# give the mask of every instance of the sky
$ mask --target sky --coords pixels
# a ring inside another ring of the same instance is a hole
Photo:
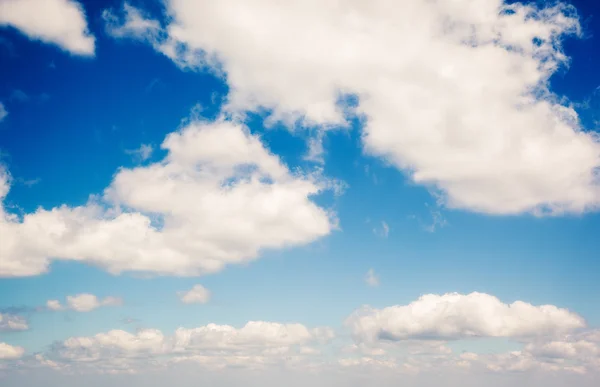
[[[156,0],[150,1],[0,0],[0,386],[45,386],[295,386],[594,386],[600,375],[600,237],[600,140],[598,129],[600,118],[600,6],[591,0],[519,2],[456,0],[310,0],[281,2],[273,0]]]

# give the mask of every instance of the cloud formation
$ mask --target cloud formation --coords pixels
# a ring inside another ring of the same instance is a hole
[[[29,326],[27,320],[21,316],[7,313],[0,313],[0,331],[21,331],[29,329]]]
[[[0,248],[0,276],[31,276],[47,271],[52,260],[71,260],[93,264],[115,274],[130,271],[169,275],[192,276],[218,272],[227,265],[246,262],[257,258],[262,249],[278,249],[306,244],[326,235],[336,226],[332,214],[312,202],[311,196],[332,188],[332,183],[316,174],[293,173],[264,147],[259,137],[253,135],[241,124],[220,118],[213,122],[194,121],[180,130],[168,135],[161,147],[169,152],[163,161],[131,169],[120,169],[101,197],[92,197],[87,205],[76,207],[62,206],[26,214],[21,218],[0,207],[0,233],[4,236]],[[10,187],[10,177],[5,169],[0,169],[0,201],[6,196]]]
[[[188,291],[183,292],[179,292],[178,295],[181,301],[186,304],[197,303],[203,304],[207,303],[210,299],[211,295],[210,291],[203,286],[198,284]]]
[[[73,296],[66,296],[66,305],[62,305],[59,300],[48,300],[46,304],[46,308],[53,311],[69,310],[73,310],[77,312],[88,312],[103,306],[117,306],[122,305],[122,301],[120,298],[112,297],[106,297],[103,299],[98,299],[98,297],[93,294],[84,293]]]
[[[159,21],[146,19],[143,12],[126,4],[123,12],[106,11],[107,27],[114,36],[144,40],[183,68],[208,69],[224,77],[231,88],[226,109],[239,112],[265,108],[273,111],[270,119],[291,124],[298,121],[325,129],[347,124],[343,106],[338,105],[341,95],[352,94],[358,97],[356,112],[366,118],[362,142],[367,153],[380,156],[406,173],[417,183],[430,187],[446,206],[491,214],[512,214],[530,212],[537,214],[579,213],[597,209],[600,196],[598,169],[600,165],[600,144],[595,136],[582,128],[574,108],[550,90],[549,77],[568,62],[560,47],[563,37],[580,33],[575,9],[561,2],[540,8],[533,4],[506,4],[501,0],[469,1],[412,0],[408,5],[381,0],[365,2],[303,1],[245,1],[168,0],[166,26],[163,30]]]
[[[54,345],[53,350],[44,356],[57,364],[62,364],[66,367],[73,366],[85,367],[87,363],[95,365],[90,372],[135,372],[140,368],[145,369],[150,364],[161,366],[178,363],[189,362],[211,369],[230,367],[259,368],[265,365],[286,362],[286,356],[307,356],[307,352],[301,350],[309,344],[318,342],[330,338],[330,329],[310,329],[300,324],[283,324],[271,322],[252,321],[240,328],[224,325],[210,324],[192,329],[178,328],[172,336],[165,336],[161,331],[154,329],[144,329],[134,333],[118,330],[114,330],[89,337],[73,337]]]
[[[2,342],[0,342],[0,360],[13,360],[22,357],[25,351],[22,347],[13,346]]]
[[[2,0],[0,4],[0,26],[12,26],[31,39],[53,44],[70,53],[76,55],[90,56],[95,54],[95,39],[89,31],[83,6],[75,0]]]
[[[418,340],[454,340],[468,338],[493,337],[518,338],[536,336],[549,336],[571,332],[586,326],[584,319],[578,315],[567,310],[551,305],[536,306],[520,301],[509,304],[505,304],[495,297],[484,293],[472,293],[466,295],[455,293],[440,295],[431,294],[422,296],[417,300],[407,305],[401,305],[378,309],[367,307],[360,309],[350,316],[346,322],[357,342],[371,344],[387,341]]]

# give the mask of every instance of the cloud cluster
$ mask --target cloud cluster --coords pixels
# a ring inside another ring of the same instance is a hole
[[[584,131],[573,108],[550,90],[548,80],[567,60],[560,47],[564,36],[580,33],[575,9],[559,1],[541,8],[531,3],[506,4],[501,0],[470,1],[413,0],[401,3],[385,0],[349,2],[306,0],[285,2],[259,0],[245,1],[170,0],[166,2],[166,28],[126,3],[123,12],[106,11],[107,28],[113,36],[145,40],[183,68],[208,69],[224,77],[231,88],[226,109],[239,112],[266,108],[273,112],[271,118],[289,124],[298,121],[325,129],[347,123],[344,107],[339,105],[340,96],[350,94],[358,96],[357,112],[366,118],[363,136],[365,152],[380,156],[407,173],[416,182],[432,188],[447,206],[492,214],[580,212],[597,209],[600,196],[598,169],[600,165],[600,144],[596,136]]]
[[[191,276],[217,272],[227,265],[245,262],[257,258],[262,249],[278,249],[306,244],[326,235],[335,227],[335,220],[330,213],[312,202],[310,197],[332,186],[318,175],[293,173],[264,147],[259,137],[251,134],[241,124],[223,119],[212,122],[193,121],[180,130],[168,135],[161,147],[169,152],[163,161],[131,169],[120,169],[101,198],[92,198],[87,205],[77,207],[61,206],[47,210],[41,208],[20,218],[0,207],[0,233],[4,237],[0,249],[0,276],[23,276],[36,275],[47,271],[52,260],[71,260],[93,264],[114,273],[132,271],[172,275]],[[8,171],[0,168],[0,201],[7,195],[10,185]]]
[[[73,296],[66,296],[66,305],[62,305],[59,300],[48,300],[46,304],[46,308],[53,311],[69,310],[73,310],[77,312],[88,312],[103,306],[117,306],[122,305],[122,301],[120,298],[112,297],[106,297],[103,299],[98,299],[98,297],[92,294],[84,293]]]
[[[19,331],[28,330],[29,326],[27,320],[21,316],[7,313],[0,313],[0,331]]]
[[[584,319],[578,315],[567,310],[551,305],[536,306],[520,301],[509,304],[505,304],[495,297],[484,293],[472,293],[466,295],[455,293],[440,295],[431,294],[422,296],[417,300],[407,305],[401,305],[378,309],[367,307],[360,309],[350,316],[346,322],[356,341],[360,343],[375,344],[382,341],[423,340],[452,340],[482,337],[497,337],[518,338],[534,336],[550,336],[569,332],[586,326]]]
[[[429,374],[438,372],[475,373],[551,372],[565,374],[595,374],[600,372],[600,331],[587,329],[579,316],[551,305],[536,306],[520,301],[505,305],[495,297],[485,294],[466,294],[427,295],[407,305],[387,308],[381,310],[363,309],[350,316],[347,321],[354,343],[342,332],[337,335],[328,327],[310,328],[298,323],[287,324],[252,320],[241,328],[213,323],[194,328],[178,328],[173,334],[167,335],[156,329],[145,328],[133,332],[114,330],[92,336],[72,337],[54,344],[50,350],[17,360],[24,355],[21,349],[4,348],[6,360],[17,367],[47,367],[69,373],[132,373],[190,365],[209,371],[224,369],[271,370],[283,369],[324,374],[331,371],[345,373],[403,375]],[[521,348],[508,352],[499,351],[492,346],[481,351],[456,353],[450,340],[478,340],[495,337],[509,340]]]
[[[287,357],[296,358],[307,356],[306,345],[318,343],[331,338],[331,330],[323,328],[311,330],[300,324],[283,324],[271,322],[251,321],[241,328],[224,325],[210,324],[192,329],[178,328],[172,336],[165,336],[161,331],[154,329],[143,329],[133,334],[119,329],[89,337],[73,337],[54,345],[52,352],[44,357],[56,363],[67,367],[84,366],[88,363],[94,364],[96,371],[107,372],[134,372],[151,364],[158,366],[186,362],[191,362],[211,369],[229,367],[259,367],[269,364],[285,362]]]
[[[81,4],[74,0],[2,0],[0,4],[0,26],[12,26],[31,39],[53,44],[74,55],[94,55],[95,45],[95,39],[89,31],[84,10]]]

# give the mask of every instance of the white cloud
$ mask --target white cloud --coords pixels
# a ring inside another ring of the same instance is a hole
[[[380,282],[379,281],[378,275],[377,277],[373,269],[371,269],[373,268],[369,269],[365,278],[365,281],[369,286],[374,287],[379,286]]]
[[[29,329],[28,323],[26,319],[21,316],[10,314],[4,313],[0,313],[0,331],[21,331]]]
[[[219,119],[212,123],[193,121],[179,131],[168,135],[161,147],[169,152],[164,160],[141,167],[119,170],[101,198],[92,197],[87,205],[78,207],[61,206],[49,210],[39,209],[20,218],[0,208],[0,234],[4,237],[0,249],[0,276],[21,276],[36,275],[47,271],[52,260],[70,260],[94,264],[116,274],[127,271],[186,276],[192,276],[216,272],[231,264],[244,263],[257,258],[263,249],[278,249],[307,244],[330,233],[336,224],[332,214],[313,203],[310,197],[335,186],[317,174],[293,173],[264,147],[259,137],[250,134],[244,126],[235,122]],[[5,197],[10,187],[9,173],[0,168],[0,199]]]
[[[8,114],[8,112],[5,107],[3,103],[0,102],[0,122],[1,122],[5,119]]]
[[[10,26],[15,28],[32,39],[54,44],[74,55],[94,55],[95,39],[88,29],[85,13],[81,4],[73,0],[2,0],[0,4],[0,26]]]
[[[58,311],[63,309],[64,308],[58,300],[48,300],[46,303],[46,308],[53,311]]]
[[[133,38],[152,41],[158,39],[161,29],[160,23],[154,20],[150,20],[142,11],[124,2],[123,9],[123,17],[120,17],[109,10],[105,10],[102,15],[104,20],[107,33],[116,38]]]
[[[181,301],[186,304],[197,303],[203,304],[207,303],[210,299],[211,295],[210,291],[203,286],[198,284],[188,291],[178,293]]]
[[[92,294],[84,293],[73,296],[66,296],[66,305],[64,306],[57,300],[47,300],[46,306],[49,310],[56,311],[70,309],[79,312],[88,312],[103,306],[117,306],[122,305],[122,301],[120,298],[112,297],[106,297],[102,299],[98,299],[98,297]]]
[[[426,340],[431,339],[452,340],[475,337],[501,337],[516,338],[534,336],[553,335],[568,332],[585,327],[586,323],[581,317],[567,310],[551,305],[536,306],[520,301],[509,304],[502,303],[497,297],[481,293],[473,293],[466,295],[450,293],[442,295],[431,294],[422,296],[417,300],[407,305],[387,307],[382,310],[365,307],[357,311],[347,319],[346,323],[350,328],[356,341],[371,344],[388,341],[397,341],[415,339]]]
[[[365,151],[383,158],[408,173],[414,181],[432,188],[447,206],[491,214],[580,212],[597,209],[600,193],[597,170],[600,165],[600,145],[593,134],[582,131],[576,112],[549,89],[549,77],[567,61],[560,48],[562,36],[580,31],[572,8],[561,3],[545,8],[517,3],[508,6],[501,0],[413,1],[391,4],[387,0],[346,2],[311,0],[288,1],[264,0],[245,1],[171,0],[166,2],[168,16],[166,29],[126,7],[124,21],[113,15],[111,29],[119,31],[116,35],[143,38],[182,67],[211,70],[224,75],[230,87],[227,109],[236,113],[265,107],[274,111],[271,119],[290,123],[298,119],[326,128],[345,124],[344,109],[337,104],[341,92],[359,96],[358,112],[367,118],[363,138]]]
[[[151,157],[152,154],[154,149],[153,149],[152,145],[148,144],[142,144],[139,148],[130,150],[125,150],[125,153],[131,155],[134,159],[135,161],[139,162],[143,162],[147,160]]]
[[[92,372],[106,372],[110,370],[121,372],[134,372],[151,364],[155,366],[186,362],[192,362],[208,368],[241,367],[253,367],[290,361],[289,357],[303,357],[317,355],[316,351],[306,351],[306,345],[318,343],[322,336],[323,329],[309,329],[300,324],[283,324],[271,322],[251,321],[241,328],[224,325],[210,324],[192,329],[178,328],[172,336],[165,336],[161,331],[154,329],[144,329],[134,333],[118,330],[114,330],[89,337],[73,337],[53,346],[53,350],[44,357],[50,359],[56,364],[78,364],[85,367],[86,363],[93,362]]]
[[[24,352],[24,350],[22,347],[12,346],[8,344],[1,342],[0,343],[0,360],[10,360],[17,359],[23,356]]]

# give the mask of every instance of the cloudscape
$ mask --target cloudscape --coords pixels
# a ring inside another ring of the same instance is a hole
[[[0,0],[0,385],[4,387],[315,386],[438,386],[593,387],[600,381],[600,237],[600,39],[600,5],[588,0],[527,1],[489,0],[126,0]]]

